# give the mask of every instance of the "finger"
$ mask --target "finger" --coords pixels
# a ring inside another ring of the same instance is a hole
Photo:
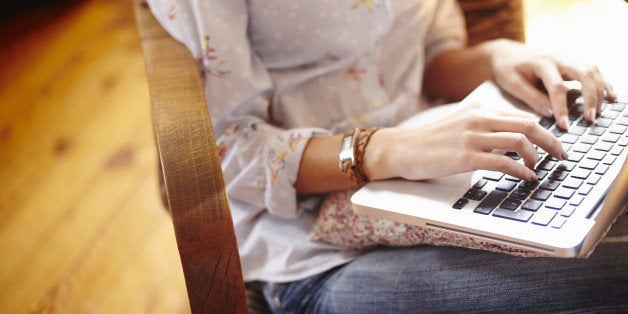
[[[499,154],[487,153],[480,153],[475,156],[473,163],[480,169],[496,171],[504,173],[527,181],[535,181],[539,178],[533,170],[517,162],[507,156]]]
[[[532,113],[516,108],[506,108],[501,107],[493,109],[494,113],[498,114],[498,115],[515,117],[527,119],[538,120],[538,116]]]
[[[489,152],[495,149],[514,151],[523,159],[526,167],[533,169],[538,160],[538,151],[532,142],[524,135],[520,133],[513,133],[501,132],[499,133],[493,133],[483,134],[480,138],[482,150]]]
[[[565,87],[563,78],[559,71],[557,63],[553,59],[547,58],[541,58],[535,63],[534,72],[541,80],[548,94],[550,101],[550,105],[552,109],[555,120],[556,119],[558,126],[565,130],[569,127],[567,99],[567,88]]]
[[[606,98],[611,101],[615,101],[617,97],[617,96],[612,85],[607,81],[605,79],[605,84]]]
[[[517,73],[506,79],[501,81],[500,85],[514,97],[522,101],[532,108],[541,115],[547,117],[552,117],[552,112],[550,104],[550,100],[547,95],[540,91],[521,75]]]
[[[604,92],[606,87],[606,83],[602,75],[596,67],[585,67],[569,65],[562,65],[562,71],[567,75],[581,82],[582,86],[582,96],[584,100],[585,110],[584,116],[588,121],[592,122],[595,120],[596,116],[600,109],[601,102],[604,97]]]
[[[498,116],[486,121],[486,127],[487,131],[496,132],[507,132],[523,134],[529,141],[543,149],[558,159],[562,160],[566,159],[568,155],[564,150],[560,141],[553,135],[538,124],[535,120],[508,116]]]

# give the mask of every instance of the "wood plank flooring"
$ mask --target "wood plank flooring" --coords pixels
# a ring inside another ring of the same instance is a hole
[[[170,218],[161,204],[157,186],[156,152],[153,138],[150,107],[143,62],[130,3],[126,0],[83,0],[31,13],[9,23],[5,21],[0,24],[0,136],[0,287],[0,313],[50,312],[55,313],[183,313],[190,312]],[[526,0],[528,41],[530,45],[600,65],[610,78],[626,86],[625,48],[613,42],[628,26],[628,4],[617,0]],[[610,48],[604,51],[595,51],[595,46],[583,45],[587,40]]]
[[[129,1],[78,1],[58,11],[54,18],[46,17],[19,37],[10,38],[0,55],[5,62],[0,77],[0,201],[0,282],[3,288],[0,294],[0,312],[9,313],[31,312],[156,312],[173,313],[189,311],[183,278],[171,223],[160,201],[157,185],[157,163],[151,123],[151,115],[143,61]]]

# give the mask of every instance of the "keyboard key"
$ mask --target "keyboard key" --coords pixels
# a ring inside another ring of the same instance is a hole
[[[500,205],[499,207],[502,208],[512,210],[516,210],[521,204],[522,202],[523,201],[512,198],[506,198]]]
[[[584,154],[575,152],[571,152],[570,154],[569,152],[569,157],[566,159],[573,162],[579,162],[584,156]]]
[[[609,130],[610,133],[619,134],[624,134],[628,128],[628,127],[619,125],[613,125]]]
[[[562,209],[564,210],[567,208],[575,206],[579,206],[582,202],[584,200],[584,196],[580,195],[576,195],[570,199],[568,204],[573,206],[568,206]]]
[[[516,182],[508,181],[509,180],[505,180],[501,182],[500,182],[496,189],[504,191],[512,191],[517,184]]]
[[[600,118],[596,120],[595,125],[600,127],[607,128],[613,123],[613,120],[605,118]]]
[[[538,180],[542,180],[547,176],[548,172],[544,170],[537,169],[536,171],[535,169],[535,172],[538,178]]]
[[[628,137],[624,137],[620,139],[617,144],[623,147],[624,147],[628,146]],[[628,136],[628,133],[624,133],[627,134]]]
[[[521,181],[521,179],[514,177],[510,175],[506,175],[505,174],[504,179],[510,181],[517,183]]]
[[[452,207],[455,209],[462,209],[469,201],[469,200],[464,198],[460,198],[454,203]]]
[[[570,199],[573,195],[575,192],[575,190],[573,189],[568,188],[564,187],[561,187],[555,191],[554,194],[555,197],[565,199]]]
[[[483,177],[485,179],[487,179],[493,181],[499,181],[504,175],[503,173],[495,171],[486,171]]]
[[[593,170],[598,166],[599,162],[594,160],[588,159],[584,160],[579,164],[579,167],[585,169],[589,170]]]
[[[587,156],[587,158],[592,159],[597,161],[601,161],[606,155],[604,152],[595,150],[596,151],[591,151]]]
[[[555,122],[555,119],[553,118],[547,118],[543,117],[545,118],[540,119],[539,123],[541,126],[547,130],[551,128]]]
[[[559,186],[560,185],[560,181],[555,180],[551,179],[547,179],[543,181],[543,183],[538,187],[541,189],[545,190],[552,191],[556,190]]]
[[[564,180],[569,174],[569,172],[557,169],[550,174],[549,178],[560,181]]]
[[[550,131],[554,136],[558,138],[562,136],[564,134],[566,134],[565,130],[563,130],[557,126],[550,130]]]
[[[501,208],[497,208],[493,214],[493,216],[519,221],[526,222],[530,220],[530,219],[534,214],[533,212],[524,210],[514,210],[516,211]]]
[[[599,175],[603,175],[608,171],[609,167],[609,165],[600,164],[595,170],[595,174]]]
[[[586,184],[586,185],[581,186],[579,190],[578,189],[578,194],[587,196],[591,191],[593,187],[593,185]]]
[[[598,183],[601,178],[601,175],[595,174],[594,174],[590,176],[586,182],[588,184],[594,185]]]
[[[576,126],[572,126],[569,130],[569,134],[571,134],[578,135],[578,136],[582,135],[586,132],[587,128],[584,126],[578,125],[574,125]]]
[[[543,204],[541,201],[532,199],[529,199],[523,204],[521,208],[525,210],[533,211],[537,211],[542,205]]]
[[[603,164],[608,165],[612,165],[616,160],[616,156],[611,155],[606,155],[602,161]]]
[[[569,178],[567,178],[563,183],[562,187],[575,190],[579,188],[583,183],[584,182],[583,180],[571,177]]]
[[[597,143],[595,147],[596,150],[606,152],[610,151],[613,146],[613,143],[607,142],[602,141],[602,142]]]
[[[566,222],[567,221],[566,217],[560,216],[558,217],[555,218],[557,219],[554,219],[551,225],[552,228],[558,229],[562,228],[562,227]]]
[[[483,179],[479,179],[473,186],[473,188],[480,189],[487,183],[487,180]]]
[[[553,169],[556,165],[556,162],[551,160],[546,160],[548,159],[541,161],[536,167],[537,169],[546,170],[548,171]]]
[[[526,189],[520,188],[518,188],[516,189],[510,193],[510,197],[516,199],[520,200],[524,200],[529,196],[530,192],[531,191]]]
[[[620,140],[621,134],[617,134],[612,133],[605,135],[602,139],[602,141],[611,143],[615,143]]]
[[[616,111],[607,110],[600,114],[601,117],[614,120],[615,119],[618,117],[619,117],[620,112]]]
[[[562,161],[557,167],[557,169],[559,169],[567,171],[571,171],[576,167],[577,163],[568,161]]]
[[[571,177],[579,179],[587,179],[591,173],[591,170],[583,169],[584,168],[579,168],[571,172]]]
[[[563,143],[573,144],[577,142],[579,138],[578,135],[567,133],[565,134],[564,134],[560,137],[560,141]]]
[[[609,110],[617,111],[621,111],[620,112],[624,110],[626,106],[626,104],[622,103],[611,103],[613,104],[609,104]]]
[[[595,144],[597,142],[598,138],[597,136],[583,136],[581,139],[581,143],[590,144]]]
[[[617,146],[610,150],[611,155],[618,156],[623,152],[623,148],[619,146]]]
[[[487,215],[491,213],[506,197],[508,194],[507,192],[495,190],[489,193],[476,207],[473,212]]]
[[[596,136],[600,136],[604,134],[606,129],[602,127],[596,126],[589,128],[589,132],[588,134]]]
[[[579,126],[588,127],[592,125],[592,123],[588,121],[583,117],[578,121],[577,125]]]
[[[470,188],[463,196],[463,198],[479,201],[487,195],[487,192],[479,189],[474,188]]]
[[[535,189],[539,184],[539,181],[522,181],[519,185],[520,188],[531,190]]]
[[[561,216],[568,217],[569,217],[575,212],[576,208],[575,206],[566,206],[559,212]]]
[[[587,153],[590,149],[593,146],[590,144],[586,144],[580,143],[574,146],[573,146],[572,150],[575,152],[583,153]]]
[[[551,198],[545,202],[545,207],[557,210],[561,210],[566,204],[566,200],[554,197],[552,198]]]
[[[534,191],[534,192],[531,197],[533,199],[544,201],[550,198],[551,194],[551,192],[546,190],[542,190],[541,189]]]
[[[535,214],[531,222],[532,223],[538,225],[547,226],[557,214],[554,210],[548,209],[542,209]]]

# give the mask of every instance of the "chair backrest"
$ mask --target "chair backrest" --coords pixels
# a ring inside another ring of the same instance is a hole
[[[192,312],[197,313],[247,313],[247,307],[239,254],[216,143],[196,64],[189,51],[169,36],[154,18],[144,0],[133,0],[137,24],[142,44],[152,105],[154,129],[158,150],[165,203],[171,214]]]
[[[162,196],[165,205],[170,211],[172,218],[192,312],[197,313],[247,313],[245,289],[232,219],[217,148],[200,78],[195,60],[187,49],[168,35],[152,15],[145,0],[132,0],[143,50],[152,105],[154,129],[160,164]],[[465,14],[470,45],[488,39],[503,37],[523,41],[523,13],[521,0],[458,0]]]

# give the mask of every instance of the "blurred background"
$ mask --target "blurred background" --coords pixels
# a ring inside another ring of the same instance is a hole
[[[0,313],[50,312],[57,313],[111,312],[187,313],[189,308],[171,221],[161,202],[157,182],[157,159],[152,130],[150,105],[142,54],[130,0],[4,1],[0,2],[0,196]],[[586,63],[597,64],[617,89],[628,91],[628,63],[626,59],[625,32],[628,28],[628,5],[622,0],[524,0],[527,43],[534,47]]]

